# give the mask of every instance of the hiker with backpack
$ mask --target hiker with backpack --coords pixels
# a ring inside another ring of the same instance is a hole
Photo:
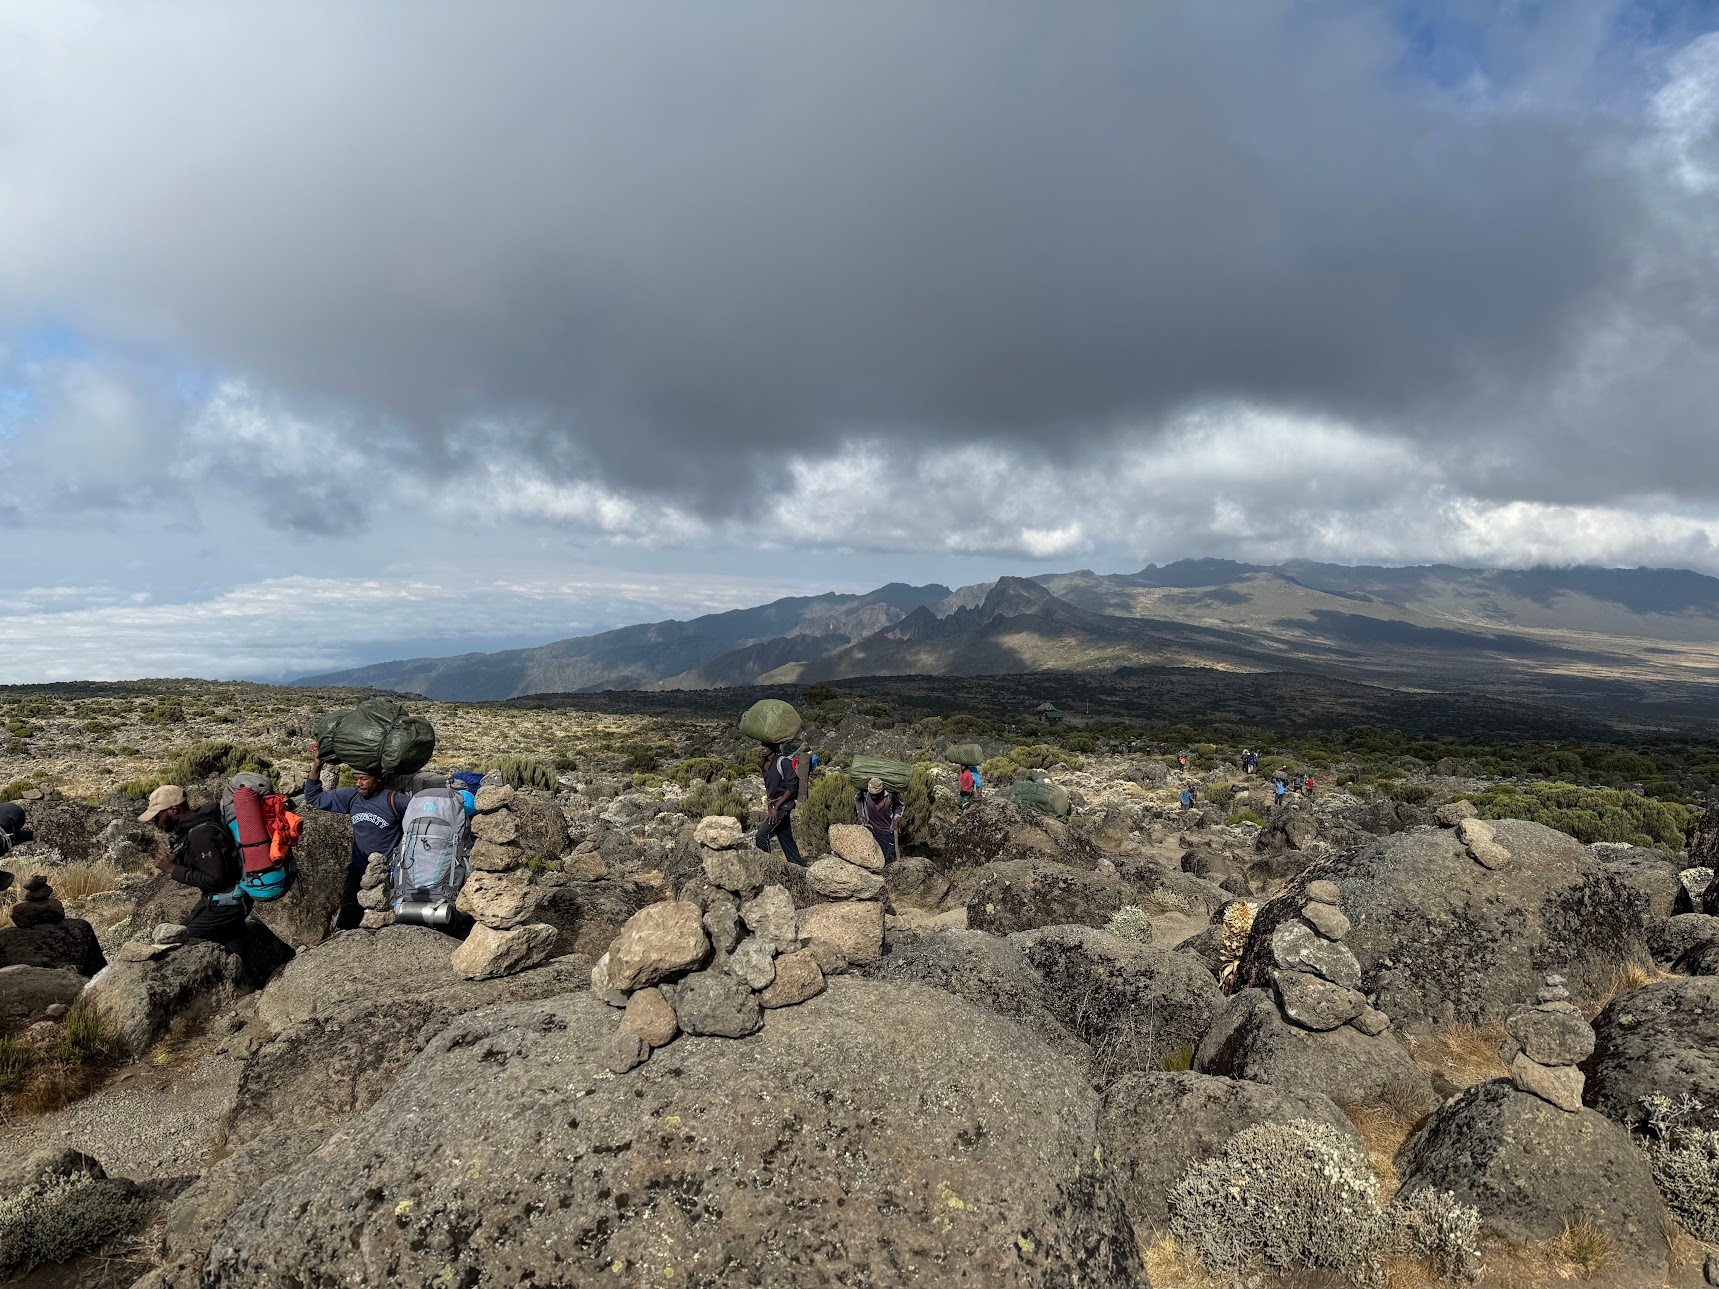
[[[1190,787],[1183,787],[1179,795],[1180,806],[1184,809],[1192,809],[1195,803],[1195,795],[1193,791]]]
[[[878,843],[887,863],[895,861],[897,851],[896,840],[900,822],[905,812],[905,804],[899,794],[887,788],[881,778],[871,777],[864,789],[856,793],[855,804],[857,820],[871,831]]]
[[[1280,806],[1284,803],[1287,791],[1287,781],[1281,777],[1274,777],[1273,783],[1274,795],[1274,804]]]
[[[779,744],[766,744],[760,750],[760,767],[765,783],[766,818],[755,839],[757,849],[769,853],[772,839],[779,839],[785,860],[797,866],[803,866],[803,860],[791,829],[792,813],[800,797],[802,778],[793,758],[784,754]]]
[[[981,782],[978,768],[974,766],[963,766],[958,777],[959,803],[959,810],[964,811],[976,800],[977,792]]]
[[[311,744],[312,763],[303,793],[305,806],[352,817],[352,849],[335,926],[338,931],[360,927],[364,911],[357,901],[360,885],[372,853],[393,856],[402,836],[402,822],[411,795],[389,789],[380,775],[354,769],[354,787],[323,789],[321,778],[323,764],[317,744]]]
[[[238,888],[242,873],[238,846],[215,804],[193,810],[182,786],[164,785],[153,790],[139,822],[151,823],[164,834],[155,867],[176,882],[196,887],[204,894],[184,923],[189,937],[213,942],[235,952],[251,909],[251,898]]]

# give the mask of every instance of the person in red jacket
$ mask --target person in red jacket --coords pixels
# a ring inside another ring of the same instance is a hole
[[[968,766],[963,766],[958,777],[959,801],[959,809],[964,810],[968,808],[976,798],[977,782],[974,767]]]

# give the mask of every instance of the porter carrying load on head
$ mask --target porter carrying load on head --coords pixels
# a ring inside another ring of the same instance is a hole
[[[319,724],[316,737],[317,755],[322,763],[347,765],[355,771],[383,778],[415,774],[427,765],[435,750],[435,730],[425,718],[408,713],[400,704],[390,699],[368,699],[354,707],[329,713]]]

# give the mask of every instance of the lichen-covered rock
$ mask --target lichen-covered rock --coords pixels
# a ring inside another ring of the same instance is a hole
[[[653,1048],[664,1046],[673,1039],[678,1031],[678,1022],[672,1006],[660,990],[653,986],[636,991],[628,998],[622,1024],[640,1037]]]
[[[1284,1021],[1269,993],[1251,988],[1231,997],[1196,1049],[1193,1066],[1196,1072],[1260,1082],[1280,1089],[1323,1093],[1343,1107],[1389,1106],[1412,1115],[1425,1114],[1439,1103],[1428,1078],[1393,1034],[1365,1035],[1349,1024],[1327,1031],[1310,1031]]]
[[[1056,864],[1022,860],[990,863],[953,888],[946,902],[968,907],[970,927],[1002,935],[1044,926],[1076,925],[1105,926],[1119,909],[1138,900],[1133,887],[1118,878]]]
[[[745,1043],[683,1036],[667,1054],[614,1081],[600,1058],[614,1026],[613,1013],[584,993],[469,1015],[438,1036],[380,1103],[239,1209],[218,1238],[206,1272],[215,1283],[544,1283],[668,1283],[702,1289],[741,1284],[810,1289],[862,1268],[877,1286],[955,1282],[1020,1289],[1139,1289],[1147,1278],[1098,1145],[1096,1100],[1081,1071],[1010,1025],[937,990],[840,979],[812,1003],[775,1012],[761,1034]],[[1033,1089],[1035,1114],[1014,1113],[1021,1088]],[[792,1185],[757,1185],[766,1171]]]
[[[755,936],[749,936],[738,945],[723,965],[727,972],[754,990],[763,990],[775,979],[775,951],[771,944]]]
[[[1659,1283],[1667,1267],[1666,1212],[1642,1153],[1622,1129],[1592,1110],[1569,1114],[1500,1080],[1477,1084],[1445,1104],[1401,1150],[1395,1163],[1402,1182],[1399,1198],[1405,1200],[1424,1190],[1448,1192],[1480,1211],[1482,1233],[1517,1245],[1561,1236],[1566,1227],[1589,1219],[1615,1241],[1613,1272],[1624,1266],[1643,1277],[1635,1283]]]
[[[798,919],[792,895],[782,886],[768,886],[755,897],[740,906],[741,920],[756,938],[766,943],[777,952],[788,952],[798,947],[799,940]]]
[[[1677,1103],[1687,1094],[1703,1104],[1684,1121],[1687,1127],[1719,1130],[1719,976],[1704,976],[1661,981],[1621,995],[1603,1009],[1594,1022],[1595,1049],[1582,1066],[1587,1076],[1585,1102],[1618,1124],[1635,1125],[1644,1119],[1643,1100],[1657,1093]]]
[[[208,941],[195,941],[147,961],[114,961],[86,986],[83,996],[100,1010],[133,1058],[141,1058],[167,1030],[176,1015],[198,1005],[211,1011],[246,988],[243,965],[239,957]]]
[[[759,994],[759,1004],[767,1010],[796,1005],[821,994],[826,987],[824,975],[814,955],[808,950],[800,950],[775,959],[775,980]]]
[[[1369,1008],[1365,997],[1352,990],[1306,972],[1284,970],[1276,973],[1273,983],[1276,1000],[1284,1017],[1301,1028],[1318,1031],[1332,1030],[1359,1017]]]
[[[84,977],[69,969],[19,965],[0,967],[0,1033],[11,1032],[42,1016],[49,1006],[70,1004],[79,996],[86,982]]]
[[[930,859],[916,856],[902,856],[891,866],[886,876],[887,898],[892,911],[911,908],[937,911],[950,888],[949,880]]]
[[[525,872],[499,873],[477,871],[469,874],[456,899],[456,908],[485,926],[498,930],[511,929],[532,920],[531,875]]]
[[[719,851],[739,848],[745,844],[746,836],[739,820],[724,814],[703,817],[694,828],[694,840],[699,846]]]
[[[1242,985],[1267,986],[1273,968],[1271,939],[1282,923],[1298,919],[1310,880],[1337,879],[1351,930],[1343,942],[1362,966],[1359,991],[1373,998],[1399,1029],[1416,1033],[1451,1021],[1494,1025],[1537,991],[1546,972],[1562,972],[1579,1006],[1607,995],[1621,963],[1650,961],[1646,941],[1647,911],[1642,896],[1595,859],[1589,848],[1554,830],[1520,820],[1494,821],[1493,836],[1513,854],[1510,864],[1493,871],[1476,866],[1452,830],[1414,828],[1319,865],[1289,882],[1283,894],[1260,910],[1239,973]]]
[[[1302,920],[1286,920],[1279,925],[1273,935],[1271,945],[1273,960],[1281,971],[1314,974],[1348,991],[1357,988],[1361,981],[1361,968],[1353,953],[1341,944],[1321,936]]]
[[[725,972],[704,969],[662,987],[664,994],[673,1007],[681,1028],[686,1034],[738,1038],[757,1032],[762,1023],[761,1009],[756,995],[746,983]]]
[[[566,819],[554,795],[540,790],[523,789],[517,792],[506,813],[516,824],[516,844],[526,852],[550,860],[558,858],[572,849]]]

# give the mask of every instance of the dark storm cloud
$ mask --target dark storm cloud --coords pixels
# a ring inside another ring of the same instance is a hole
[[[304,405],[342,408],[437,454],[450,430],[480,422],[551,471],[716,505],[764,455],[829,451],[853,435],[1079,447],[1194,402],[1225,399],[1329,413],[1379,432],[1485,448],[1482,484],[1516,488],[1526,461],[1549,496],[1679,486],[1648,429],[1621,475],[1595,481],[1591,456],[1557,457],[1564,438],[1592,449],[1618,430],[1613,396],[1545,406],[1583,359],[1594,325],[1641,308],[1639,243],[1651,227],[1635,124],[1438,90],[1377,7],[1232,0],[1070,6],[987,2],[922,4],[114,6],[34,24],[0,68],[0,248],[0,313],[48,310],[247,376]],[[1669,322],[1646,336],[1687,362],[1707,349],[1689,300],[1662,299]],[[1673,421],[1709,387],[1682,376],[1653,388]]]

